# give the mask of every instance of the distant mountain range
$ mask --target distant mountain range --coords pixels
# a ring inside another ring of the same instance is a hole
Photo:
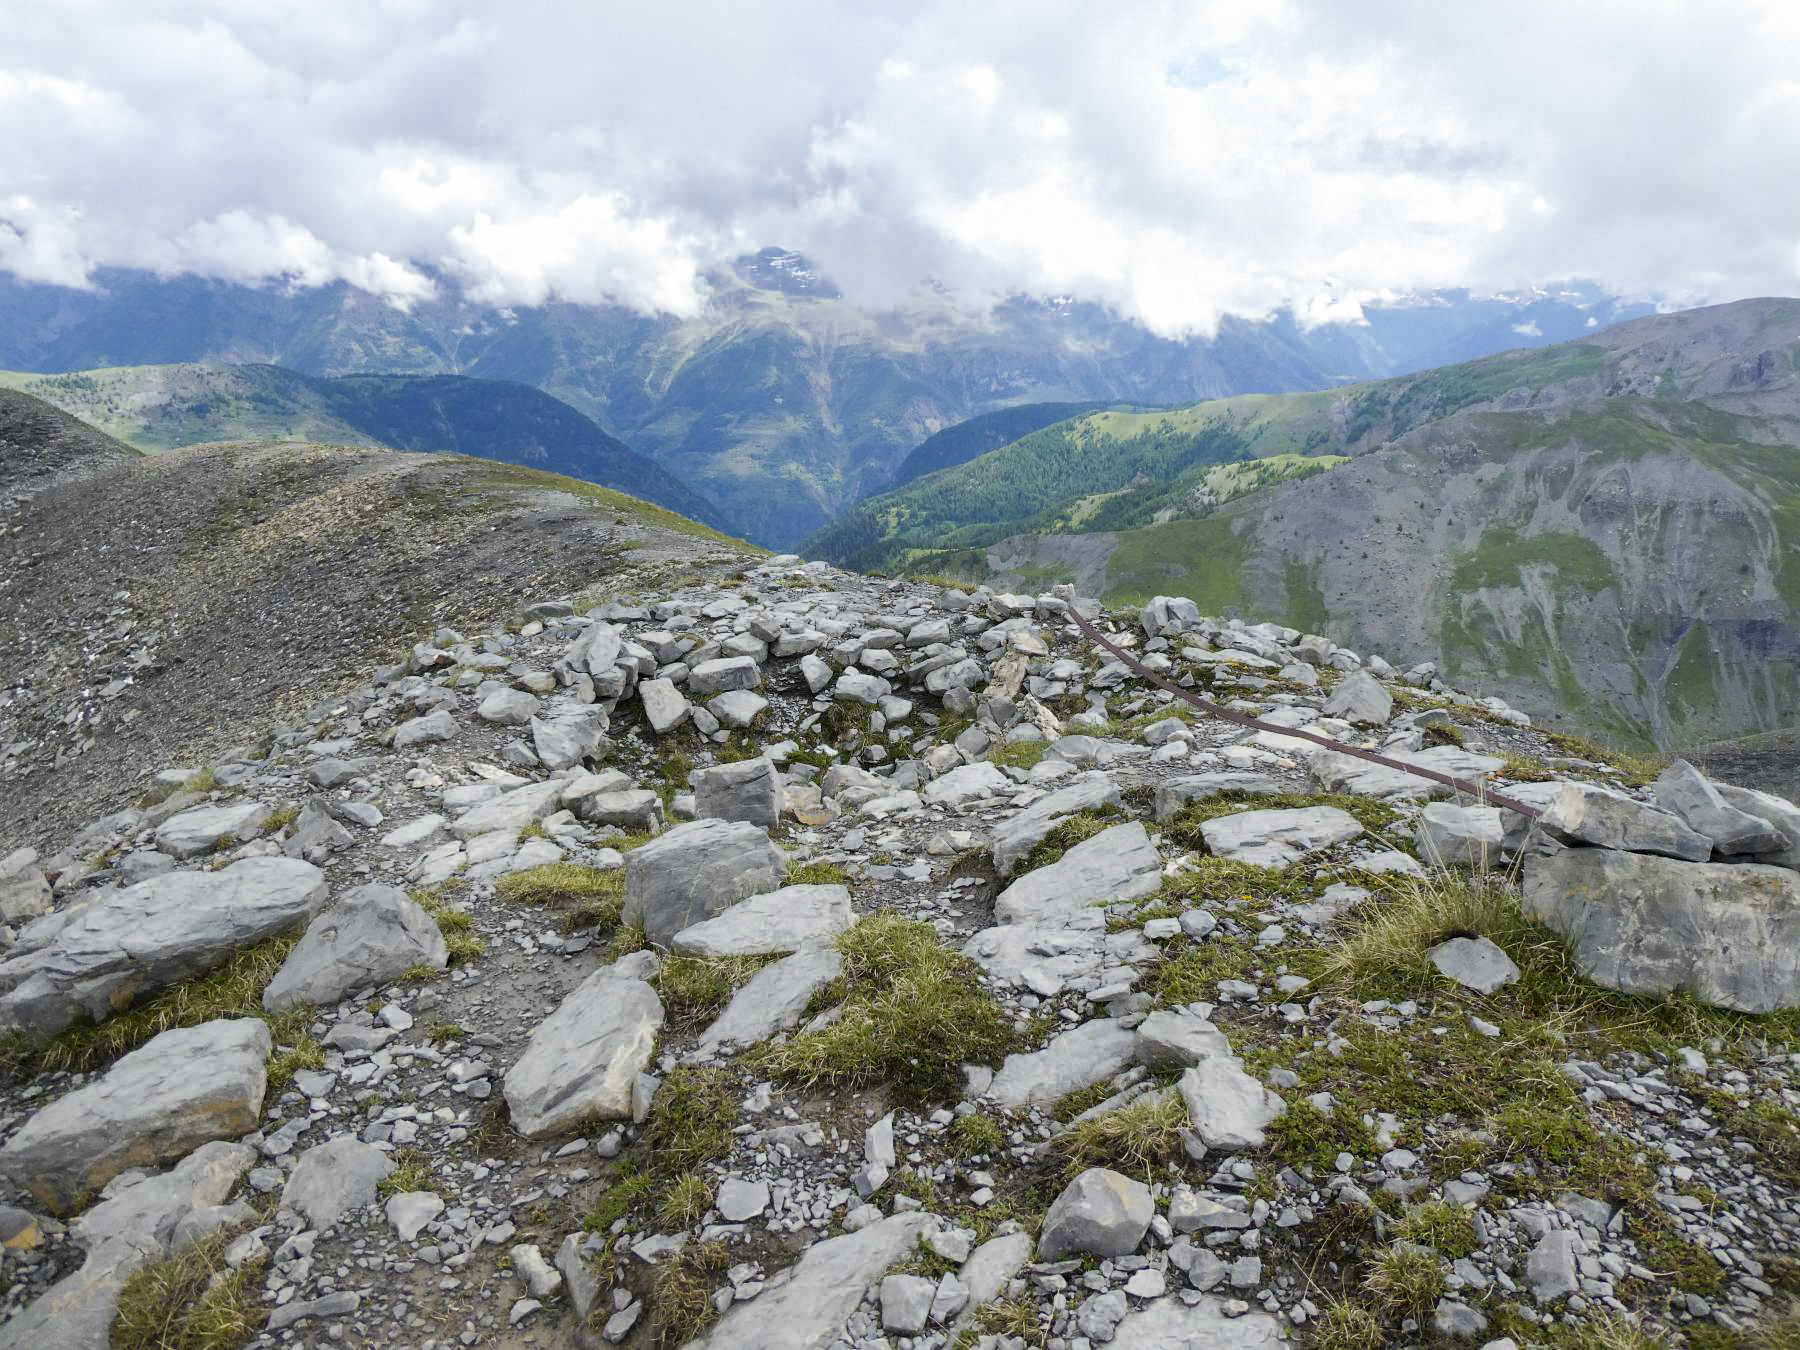
[[[1161,592],[1194,596],[1203,611],[1277,620],[1404,661],[1433,657],[1464,685],[1482,685],[1519,706],[1627,740],[1676,746],[1779,729],[1800,721],[1800,301],[1774,299],[1636,319],[1551,348],[1508,353],[1397,379],[1314,393],[1226,398],[1168,410],[1103,409],[1062,421],[866,502],[808,542],[807,551],[853,567],[945,573],[1017,587],[1072,580],[1082,592],[1129,604]]]
[[[564,403],[536,389],[514,383],[455,376],[355,376],[319,379],[269,365],[227,366],[183,362],[174,365],[112,367],[54,375],[0,372],[0,385],[35,396],[140,449],[152,452],[205,441],[304,441],[387,447],[407,451],[459,453],[548,471],[626,492],[712,526],[724,526],[717,507]]]
[[[1264,322],[1227,320],[1211,339],[1164,340],[1096,305],[1014,298],[975,313],[935,287],[922,285],[891,310],[872,314],[850,302],[803,257],[770,248],[713,277],[713,297],[696,317],[646,316],[622,308],[555,303],[516,311],[471,303],[440,278],[440,297],[403,312],[348,286],[285,290],[127,272],[102,273],[91,292],[30,285],[0,276],[0,366],[35,373],[174,363],[276,365],[314,378],[370,374],[463,375],[530,386],[561,399],[710,502],[729,531],[773,547],[791,547],[867,494],[891,485],[909,453],[945,428],[1018,404],[1052,402],[1176,403],[1236,394],[1325,388],[1571,337],[1649,309],[1581,285],[1498,297],[1446,292],[1367,307],[1364,324],[1305,327],[1286,314]]]

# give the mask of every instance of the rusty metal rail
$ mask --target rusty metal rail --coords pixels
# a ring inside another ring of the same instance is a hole
[[[1277,735],[1309,741],[1330,750],[1445,786],[1463,795],[1537,819],[1543,814],[1540,808],[1490,790],[1485,784],[1464,780],[1307,731],[1274,725],[1201,697],[1160,676],[1102,634],[1077,612],[1073,602],[1067,604],[1066,613],[1086,636],[1140,676],[1206,714],[1240,726]]]

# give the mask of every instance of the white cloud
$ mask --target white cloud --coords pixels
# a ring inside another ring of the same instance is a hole
[[[1525,322],[1511,325],[1511,331],[1521,336],[1534,338],[1543,336],[1542,330],[1535,320],[1530,320]]]
[[[1680,303],[1800,289],[1800,10],[1769,0],[1645,11],[1627,0],[1518,0],[1501,24],[1479,7],[1317,0],[1140,0],[1121,9],[1060,0],[878,7],[833,0],[661,6],[320,1],[303,11],[214,0],[96,0],[80,6],[11,6],[0,68],[0,267],[32,280],[80,285],[100,266],[144,267],[291,286],[343,280],[403,305],[425,298],[440,274],[494,305],[609,301],[683,314],[703,303],[706,269],[742,250],[773,243],[809,251],[855,298],[882,304],[929,275],[976,301],[1018,291],[1104,301],[1166,333],[1206,331],[1222,316],[1290,308],[1303,323],[1352,321],[1366,298],[1452,284],[1496,291],[1574,275]]]

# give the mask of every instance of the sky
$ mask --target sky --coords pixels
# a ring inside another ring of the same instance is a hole
[[[1015,293],[1103,302],[1166,336],[1210,333],[1222,317],[1290,310],[1308,323],[1354,318],[1367,300],[1446,286],[1501,292],[1573,278],[1676,305],[1800,291],[1800,5],[1749,0],[1502,0],[1481,6],[1378,0],[861,3],[814,0],[642,3],[443,0],[311,0],[304,6],[221,0],[0,0],[0,272],[80,288],[111,266],[289,287],[345,281],[406,308],[451,287],[486,305],[524,307],[555,299],[691,315],[706,303],[709,270],[764,245],[804,251],[855,301],[880,308],[928,277],[977,303]]]

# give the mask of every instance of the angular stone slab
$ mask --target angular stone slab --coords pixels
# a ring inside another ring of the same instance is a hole
[[[773,1275],[755,1301],[734,1303],[711,1329],[684,1350],[824,1350],[840,1337],[847,1322],[859,1307],[868,1288],[892,1266],[914,1254],[921,1236],[941,1226],[933,1215],[906,1213],[886,1217],[856,1232],[818,1242],[807,1249],[792,1267]]]
[[[791,886],[745,899],[718,916],[676,933],[669,946],[677,953],[713,957],[794,952],[807,943],[827,942],[854,922],[849,892],[843,885],[807,885]]]
[[[733,995],[731,1001],[699,1038],[696,1054],[706,1058],[729,1047],[748,1048],[798,1024],[815,994],[842,974],[841,957],[833,946],[807,946],[761,970]]]
[[[1335,807],[1316,806],[1278,810],[1252,810],[1215,818],[1202,824],[1202,835],[1210,852],[1225,859],[1271,867],[1285,867],[1316,851],[1357,838],[1363,833],[1363,826],[1350,814]]]
[[[441,970],[447,965],[447,945],[435,920],[401,890],[390,886],[366,885],[349,891],[315,918],[264,991],[261,1003],[270,1012],[301,1004],[324,1005],[335,1003],[352,993],[391,982],[415,966]]]
[[[1505,837],[1504,826],[1499,808],[1480,806],[1462,806],[1435,801],[1424,807],[1415,830],[1415,845],[1426,864],[1441,866],[1467,866],[1489,869],[1498,865]]]
[[[1070,849],[1057,862],[1028,873],[1012,883],[995,901],[995,919],[1002,923],[1025,922],[1046,923],[1106,904],[1142,899],[1160,890],[1163,864],[1140,821],[1110,827]]]
[[[1117,1257],[1132,1254],[1143,1239],[1155,1211],[1152,1196],[1147,1185],[1109,1169],[1091,1167],[1071,1180],[1046,1212],[1039,1238],[1039,1258],[1048,1262],[1075,1255]]]
[[[642,926],[650,942],[665,946],[676,934],[718,914],[744,898],[776,890],[785,878],[788,859],[761,828],[742,821],[698,820],[674,828],[649,843],[627,853],[623,922]]]
[[[503,1088],[514,1128],[529,1137],[570,1131],[589,1121],[630,1119],[636,1077],[650,1061],[665,1012],[655,990],[642,979],[628,978],[608,967],[595,973],[573,990],[533,1033],[523,1053],[505,1076]]]
[[[1600,986],[1631,994],[1665,994],[1686,990],[1707,1004],[1756,1014],[1800,1005],[1800,875],[1788,869],[1757,864],[1690,863],[1647,854],[1590,848],[1527,856],[1522,879],[1523,908],[1565,937],[1582,972]]]
[[[783,794],[783,778],[768,758],[762,757],[700,770],[692,775],[696,817],[748,822],[766,829],[773,829],[779,823]]]
[[[1207,1056],[1183,1073],[1177,1085],[1195,1132],[1207,1148],[1230,1152],[1264,1146],[1266,1126],[1285,1112],[1285,1105],[1280,1097],[1248,1074],[1233,1054]]]
[[[1003,876],[1010,875],[1018,863],[1065,817],[1085,810],[1095,810],[1105,805],[1120,806],[1123,800],[1118,785],[1104,772],[1090,771],[1079,775],[997,826],[993,833],[992,854],[996,869]]]
[[[329,896],[323,871],[301,860],[260,857],[239,861],[218,872],[178,872],[162,875],[38,920],[25,929],[0,965],[0,1031],[49,1036],[83,1019],[99,1021],[179,981],[219,966],[242,947],[303,927]]]
[[[530,783],[511,789],[478,804],[451,824],[451,833],[464,840],[501,830],[516,832],[556,811],[565,784],[558,779],[539,783]]]
[[[1565,783],[1539,821],[1545,829],[1564,839],[1606,849],[1661,855],[1692,862],[1704,862],[1712,856],[1713,841],[1689,828],[1679,816],[1610,790],[1583,783]]]
[[[1731,803],[1703,775],[1685,760],[1675,759],[1651,787],[1657,805],[1679,817],[1689,828],[1711,840],[1716,853],[1723,855],[1758,854],[1785,849],[1786,837],[1772,822]]]
[[[0,1176],[23,1187],[54,1213],[65,1213],[128,1168],[157,1166],[178,1159],[202,1144],[249,1133],[257,1128],[266,1084],[266,1061],[272,1047],[268,1028],[261,1020],[223,1019],[164,1032],[116,1062],[97,1082],[71,1092],[34,1114],[0,1149]]]
[[[992,763],[981,761],[952,769],[926,785],[922,794],[925,800],[933,805],[958,806],[980,797],[1010,794],[1014,788],[1013,782]]]
[[[1281,787],[1272,777],[1252,772],[1232,771],[1217,771],[1184,776],[1158,784],[1154,801],[1154,815],[1157,822],[1167,822],[1177,816],[1188,805],[1229,792],[1263,796],[1279,794]]]
[[[1411,774],[1329,750],[1319,749],[1308,759],[1308,770],[1319,789],[1384,799],[1402,797],[1429,801],[1454,795],[1451,788]],[[1474,784],[1505,766],[1503,759],[1478,754],[1453,746],[1438,746],[1416,751],[1393,754],[1386,757]]]
[[[386,1153],[349,1135],[341,1135],[310,1148],[301,1154],[282,1191],[281,1207],[301,1213],[313,1228],[322,1229],[335,1225],[345,1214],[376,1203],[379,1183],[394,1170],[394,1164]]]
[[[247,841],[260,833],[270,809],[260,802],[234,802],[195,807],[170,817],[155,832],[155,845],[159,851],[182,860],[200,856],[224,845]]]
[[[1757,862],[1800,870],[1800,806],[1772,794],[1725,784],[1713,784],[1727,804],[1769,822],[1782,837],[1782,843],[1767,852],[1754,855]]]
[[[986,1093],[1007,1108],[1052,1104],[1065,1095],[1114,1077],[1136,1061],[1136,1033],[1109,1018],[1096,1018],[1055,1036],[1042,1050],[1007,1056]]]
[[[1255,1307],[1248,1312],[1226,1311],[1227,1300],[1205,1295],[1191,1306],[1176,1298],[1160,1299],[1130,1313],[1116,1326],[1109,1350],[1280,1350],[1292,1344],[1283,1338],[1281,1320]]]

